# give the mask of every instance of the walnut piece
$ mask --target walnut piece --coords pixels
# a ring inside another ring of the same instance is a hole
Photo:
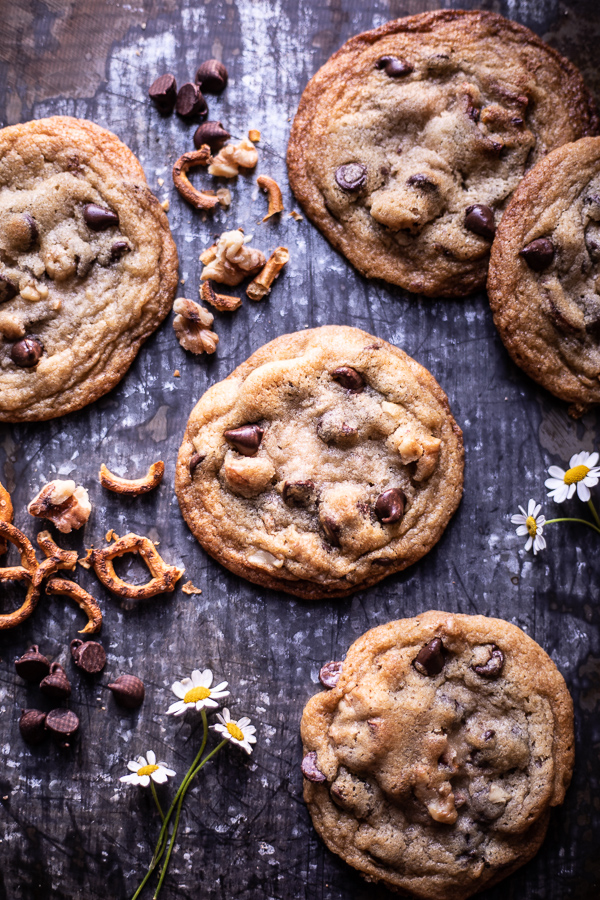
[[[0,315],[0,334],[10,341],[15,341],[25,336],[26,332],[24,324],[16,314],[3,311]]]
[[[214,250],[215,255],[205,266],[201,274],[201,281],[211,280],[230,286],[237,286],[245,277],[256,274],[265,264],[266,260],[264,254],[259,250],[246,246],[252,238],[251,234],[246,237],[240,229],[222,233]]]
[[[270,460],[263,457],[248,457],[236,458],[228,455],[222,468],[229,487],[235,493],[247,498],[254,497],[263,491],[269,484],[275,474],[275,469]]]
[[[173,305],[173,309],[176,314],[173,325],[178,341],[183,348],[195,354],[214,353],[219,340],[218,336],[209,329],[215,319],[211,313],[192,300],[185,298],[178,298]]]
[[[87,490],[81,486],[77,486],[73,480],[54,480],[45,485],[35,498],[31,501],[27,508],[31,515],[49,520],[63,533],[69,533],[74,529],[78,529],[85,525],[89,518],[92,509]]]
[[[212,175],[228,178],[232,178],[237,176],[239,172],[239,168],[250,169],[254,169],[258,161],[258,154],[252,142],[247,138],[243,138],[238,145],[229,144],[222,148],[217,155],[212,160],[208,168],[208,173]]]

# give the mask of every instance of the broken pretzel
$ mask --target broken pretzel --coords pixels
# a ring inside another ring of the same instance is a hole
[[[219,204],[219,199],[213,192],[199,191],[192,185],[186,173],[192,168],[199,166],[208,166],[211,161],[211,153],[209,145],[205,144],[197,150],[183,154],[174,164],[172,172],[174,185],[181,195],[196,208],[210,210]]]
[[[239,308],[242,302],[241,297],[237,297],[226,295],[216,293],[210,282],[206,281],[201,284],[200,291],[200,296],[203,301],[211,305],[220,312],[233,311]]]
[[[8,492],[0,482],[0,522],[6,522],[12,525],[13,517],[13,509],[11,499]],[[0,557],[6,552],[8,546],[6,540],[0,540]]]
[[[184,573],[184,569],[166,564],[149,538],[130,533],[102,550],[89,550],[87,556],[97,576],[107,589],[121,597],[141,600],[150,598],[164,592],[172,592],[177,582]],[[142,585],[136,585],[126,582],[117,576],[113,563],[114,558],[123,556],[128,553],[139,553],[153,576],[150,581]]]
[[[39,599],[39,586],[33,585],[33,578],[39,566],[33,546],[25,535],[13,525],[7,522],[0,521],[0,539],[7,541],[15,545],[19,552],[21,560],[21,566],[0,568],[0,582],[15,580],[23,582],[27,585],[27,593],[22,606],[10,613],[0,615],[0,630],[5,630],[19,625],[31,615],[36,607]]]
[[[69,580],[60,578],[51,578],[47,583],[45,587],[46,594],[66,596],[75,601],[86,614],[88,618],[87,625],[78,632],[84,634],[98,633],[101,629],[102,623],[102,612],[96,600],[84,589],[79,585]]]
[[[132,496],[137,496],[151,491],[161,483],[164,473],[164,461],[157,461],[150,466],[146,475],[137,479],[128,479],[115,475],[109,471],[105,464],[101,464],[99,475],[99,479],[102,486],[113,492],[123,495]]]
[[[265,222],[272,216],[280,212],[284,209],[281,191],[276,181],[268,176],[260,175],[257,179],[257,184],[267,192],[268,196],[268,210],[267,215],[263,217],[262,221]]]
[[[289,251],[284,247],[278,247],[272,254],[264,267],[257,277],[249,284],[246,290],[247,296],[254,301],[259,301],[269,294],[273,283],[278,276],[283,267],[289,261]]]

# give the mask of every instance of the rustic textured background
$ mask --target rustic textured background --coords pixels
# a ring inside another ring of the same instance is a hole
[[[0,427],[0,477],[13,493],[17,524],[30,535],[39,530],[24,507],[47,478],[69,475],[88,486],[95,508],[84,534],[64,542],[77,548],[101,542],[108,528],[150,534],[169,562],[183,563],[202,596],[171,595],[131,608],[124,608],[81,569],[78,579],[99,597],[105,613],[103,640],[109,662],[101,679],[81,678],[69,661],[68,644],[82,625],[83,615],[64,598],[46,599],[26,625],[0,636],[0,900],[125,899],[132,894],[149,860],[159,828],[148,793],[118,784],[128,759],[150,747],[182,774],[199,744],[193,719],[166,719],[172,681],[205,664],[231,682],[235,712],[250,714],[258,727],[259,744],[250,760],[234,749],[222,753],[190,795],[163,898],[322,900],[392,898],[388,892],[367,885],[317,840],[301,797],[299,721],[304,702],[317,688],[317,670],[325,660],[338,657],[369,627],[431,608],[496,615],[517,623],[543,645],[563,672],[575,701],[578,764],[565,806],[553,814],[547,841],[535,860],[485,896],[485,900],[591,900],[600,890],[599,829],[600,675],[598,539],[584,527],[549,527],[547,552],[535,560],[524,553],[508,517],[531,496],[542,499],[546,466],[565,463],[573,451],[600,447],[600,421],[595,413],[573,423],[562,405],[533,384],[511,363],[496,334],[484,293],[459,301],[424,301],[385,284],[364,281],[308,223],[287,218],[257,226],[267,205],[252,176],[232,183],[232,208],[208,218],[191,210],[173,190],[169,172],[176,157],[191,148],[194,126],[158,115],[146,97],[147,87],[162,71],[173,71],[180,83],[193,77],[197,65],[208,56],[222,57],[230,72],[229,89],[209,102],[211,113],[240,138],[250,126],[262,130],[258,172],[270,174],[283,186],[286,211],[294,207],[283,165],[290,120],[309,76],[350,36],[395,17],[450,5],[496,10],[529,26],[577,64],[599,98],[600,8],[595,0],[508,0],[457,4],[420,0],[132,0],[7,0],[1,3],[0,120],[4,125],[57,113],[89,118],[117,133],[137,154],[158,197],[171,199],[169,216],[180,254],[184,294],[197,296],[200,253],[216,232],[242,224],[265,252],[281,243],[290,247],[291,262],[267,301],[215,318],[221,341],[215,358],[192,358],[179,347],[168,321],[146,345],[118,389],[83,412],[44,424]],[[181,519],[173,490],[174,462],[187,417],[198,396],[271,337],[307,326],[348,322],[399,345],[432,371],[446,391],[466,439],[466,492],[461,508],[439,545],[415,567],[347,600],[312,604],[257,589],[228,573],[200,550]],[[22,743],[17,726],[20,707],[40,705],[39,694],[15,676],[13,659],[35,640],[51,658],[63,661],[74,682],[71,706],[81,718],[81,737],[67,753],[48,743],[32,750]],[[103,491],[95,478],[101,462],[134,478],[159,456],[167,465],[161,489],[144,498],[123,502]],[[138,714],[122,714],[102,684],[125,670],[145,680],[148,698]],[[19,594],[2,588],[1,610],[17,606]],[[135,576],[142,570],[123,562],[121,570]]]

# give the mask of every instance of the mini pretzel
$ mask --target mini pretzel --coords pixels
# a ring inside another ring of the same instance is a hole
[[[109,490],[122,495],[137,496],[151,491],[161,483],[164,473],[164,461],[159,461],[152,464],[149,468],[146,476],[136,479],[126,479],[115,475],[109,471],[105,464],[101,464],[99,479],[103,487]]]
[[[268,176],[260,175],[257,179],[257,184],[267,192],[268,196],[268,210],[267,215],[261,220],[264,222],[274,215],[282,211],[284,208],[281,191],[276,181]]]
[[[7,522],[12,525],[13,517],[13,509],[11,499],[8,492],[0,482],[0,522]],[[6,540],[0,540],[0,556],[6,553],[8,546]]]
[[[200,149],[183,154],[175,163],[172,170],[174,184],[179,193],[190,203],[195,207],[201,209],[212,209],[219,204],[219,199],[212,193],[200,191],[193,187],[187,176],[188,170],[198,166],[208,166],[211,160],[210,146],[203,144]]]
[[[47,583],[45,587],[46,594],[67,596],[76,602],[80,607],[88,616],[88,621],[85,627],[78,632],[84,634],[96,633],[101,630],[102,622],[102,612],[96,600],[86,591],[79,585],[69,580],[60,578],[52,578]]]
[[[33,580],[39,567],[34,548],[25,535],[14,526],[7,522],[0,521],[0,538],[8,541],[16,546],[19,551],[21,559],[21,566],[0,568],[0,582],[15,580],[25,582],[28,586],[26,597],[21,607],[10,613],[0,615],[0,630],[7,630],[20,624],[32,614],[37,605],[39,598],[39,585],[34,585]]]
[[[249,298],[254,301],[258,301],[270,293],[272,285],[282,269],[289,259],[289,252],[287,248],[283,247],[278,247],[271,255],[265,266],[256,278],[250,283],[246,289],[246,293]]]
[[[183,574],[184,569],[167,565],[158,552],[155,546],[149,538],[131,533],[126,535],[102,550],[89,550],[88,557],[98,578],[113,593],[125,598],[138,599],[146,599],[164,592],[172,592],[177,582]],[[116,575],[112,559],[131,553],[139,553],[145,562],[153,577],[150,581],[142,585],[134,585],[124,581]]]

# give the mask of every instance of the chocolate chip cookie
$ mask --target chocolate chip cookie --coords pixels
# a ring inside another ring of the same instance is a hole
[[[200,544],[228,569],[258,584],[307,598],[339,597],[373,584],[420,559],[438,541],[461,499],[463,479],[462,433],[450,413],[447,398],[430,373],[397,348],[356,328],[329,326],[278,337],[257,351],[225,380],[210,388],[193,409],[179,454],[175,488],[184,517]]]
[[[343,663],[331,663],[322,670],[322,682],[330,689],[311,698],[302,717],[304,795],[315,827],[327,846],[368,878],[428,900],[463,900],[485,887],[489,887],[532,858],[545,838],[551,807],[561,804],[571,778],[574,758],[573,705],[562,675],[541,647],[517,627],[499,619],[431,611],[414,618],[392,622],[370,630],[352,645]]]
[[[555,147],[596,132],[598,124],[594,103],[575,67],[526,28],[492,13],[443,10],[396,20],[351,39],[316,73],[303,93],[287,150],[290,186],[315,225],[368,278],[376,277],[429,296],[460,296],[485,285],[490,246],[504,207],[526,171]]]
[[[500,224],[492,250],[488,286],[488,293],[498,331],[513,360],[531,377],[558,397],[571,404],[569,412],[576,417],[600,402],[600,138],[585,138],[553,151],[528,174],[515,193]]]
[[[178,256],[163,209],[147,187],[143,170],[133,153],[112,133],[88,121],[65,117],[52,117],[9,127],[0,131],[0,421],[16,422],[50,419],[85,406],[114,387],[129,368],[143,341],[155,330],[170,309],[177,284]]]

